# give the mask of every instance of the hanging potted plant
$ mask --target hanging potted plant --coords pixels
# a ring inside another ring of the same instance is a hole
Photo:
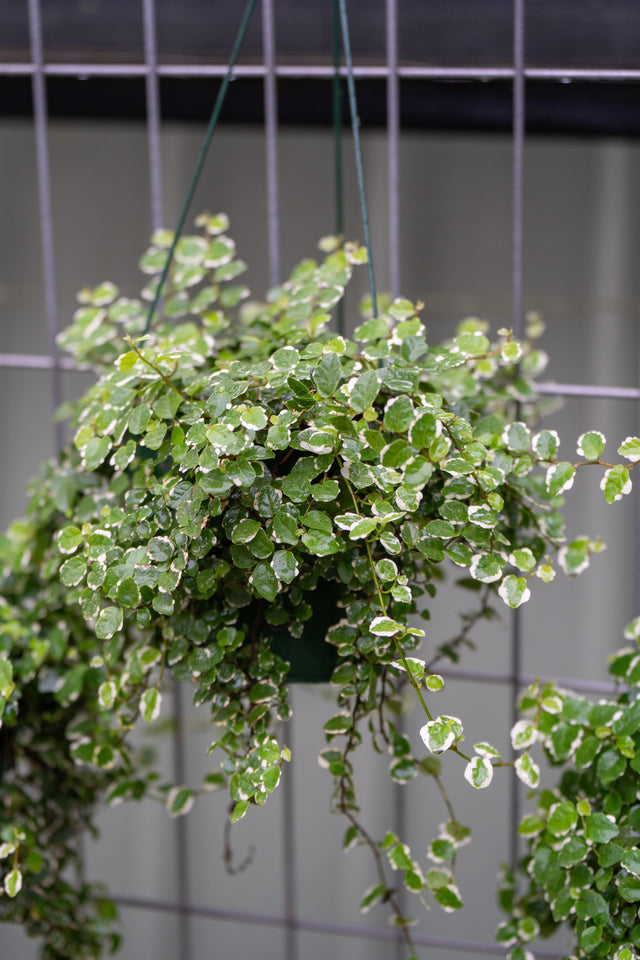
[[[467,320],[447,344],[428,345],[419,305],[400,298],[383,304],[379,316],[365,315],[350,340],[330,331],[331,317],[364,250],[331,237],[322,242],[323,261],[306,260],[262,303],[250,302],[225,216],[202,215],[199,234],[179,239],[164,292],[163,313],[146,335],[144,302],[156,295],[172,234],[159,231],[140,264],[151,279],[139,299],[125,299],[110,282],[82,292],[73,324],[59,337],[61,346],[98,373],[97,383],[68,410],[73,439],[57,461],[45,463],[32,491],[26,519],[12,525],[0,544],[0,797],[1,917],[42,938],[44,958],[96,957],[105,942],[117,950],[113,905],[104,893],[72,878],[68,867],[78,863],[77,833],[92,829],[96,804],[155,797],[165,803],[171,816],[183,815],[208,789],[229,789],[233,823],[270,798],[292,758],[278,735],[280,721],[289,720],[288,679],[330,679],[337,708],[324,727],[327,744],[319,759],[333,778],[333,808],[347,819],[345,846],[366,845],[374,857],[377,881],[363,899],[363,909],[383,900],[410,942],[409,924],[394,893],[399,878],[420,899],[431,896],[447,911],[463,904],[454,877],[456,851],[469,834],[457,821],[439,775],[441,753],[455,754],[467,781],[476,789],[489,786],[495,767],[510,765],[481,735],[463,733],[463,717],[440,714],[437,695],[444,682],[432,664],[444,656],[455,657],[473,620],[489,615],[494,596],[513,609],[527,600],[533,582],[553,579],[555,556],[568,574],[580,572],[600,543],[583,538],[564,544],[560,495],[571,486],[577,465],[558,459],[558,434],[528,427],[536,412],[534,377],[544,363],[534,322],[523,344],[502,329],[490,343],[484,322]],[[360,819],[352,757],[368,728],[395,782],[431,777],[450,814],[429,851],[437,866],[426,871],[393,832],[375,841]],[[172,784],[137,763],[129,735],[139,722],[154,723],[160,716],[168,677],[191,688],[195,705],[212,720],[211,768],[202,784]],[[434,648],[430,663],[416,655],[424,635],[415,618],[426,615],[444,569],[452,564],[478,592],[478,605],[458,639]],[[422,710],[420,752],[392,722],[408,685]],[[603,482],[609,502],[629,491],[628,467],[609,465]],[[602,436],[592,431],[580,439],[581,462],[601,462]],[[526,752],[514,766],[530,787],[538,783],[537,767]],[[630,440],[619,451],[633,462],[638,441]]]

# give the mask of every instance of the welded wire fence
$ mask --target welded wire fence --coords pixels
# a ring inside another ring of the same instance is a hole
[[[73,366],[58,355],[55,340],[59,325],[48,127],[47,80],[54,77],[145,78],[151,223],[154,229],[164,225],[161,148],[161,78],[223,78],[227,68],[221,64],[166,64],[158,61],[155,0],[141,0],[144,48],[144,63],[46,62],[40,0],[27,0],[31,53],[29,61],[0,63],[0,76],[31,77],[45,313],[48,348],[47,355],[0,353],[0,368],[49,369],[51,406],[54,411],[62,400],[61,373]],[[516,337],[522,334],[524,318],[523,291],[523,212],[527,84],[543,80],[620,81],[640,81],[640,69],[588,69],[562,66],[538,68],[526,66],[525,0],[513,0],[512,64],[497,67],[405,65],[398,58],[398,0],[385,0],[386,63],[355,63],[352,72],[356,82],[382,78],[386,84],[386,137],[388,168],[387,188],[390,290],[398,293],[401,261],[400,178],[401,94],[413,81],[509,81],[512,85],[512,322]],[[177,861],[176,898],[172,903],[148,898],[123,898],[123,906],[176,913],[180,919],[180,960],[192,960],[188,919],[195,916],[285,929],[285,960],[298,958],[297,930],[397,942],[397,934],[391,930],[319,922],[299,916],[297,909],[293,819],[294,805],[291,780],[285,777],[282,800],[284,818],[289,828],[283,831],[284,911],[280,917],[201,906],[192,902],[184,819],[174,821]],[[322,79],[335,82],[336,70],[331,64],[278,63],[274,8],[279,0],[261,0],[262,28],[262,62],[236,65],[234,76],[263,80],[265,145],[264,175],[266,184],[269,280],[273,286],[281,280],[280,243],[278,80]],[[518,690],[533,679],[523,672],[521,618],[527,615],[516,612],[510,620],[511,660],[504,672],[485,672],[451,668],[449,676],[473,683],[505,684],[511,688],[514,703]],[[640,399],[640,389],[634,386],[548,383],[540,386],[542,393],[626,401],[636,405]],[[463,939],[415,934],[415,944],[496,956],[496,944]],[[184,724],[178,691],[172,770],[178,783],[184,781]],[[513,861],[517,857],[520,796],[514,777],[508,827]],[[590,692],[605,692],[609,685],[566,678],[560,682]],[[399,794],[395,818],[403,819],[403,804]],[[61,427],[54,424],[56,446],[62,443]],[[552,951],[536,950],[537,957],[556,956]],[[337,71],[343,80],[348,71],[342,62]]]

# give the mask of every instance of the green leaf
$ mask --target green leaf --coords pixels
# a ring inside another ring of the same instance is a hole
[[[536,787],[540,781],[540,772],[539,768],[531,758],[529,754],[524,754],[516,759],[514,765],[516,774],[523,783],[530,787]]]
[[[334,395],[342,376],[342,369],[340,361],[336,353],[329,353],[323,357],[321,361],[315,369],[313,373],[313,378],[319,393],[324,397],[330,397]]]
[[[86,559],[82,556],[76,556],[69,559],[61,566],[59,575],[62,583],[67,586],[75,586],[83,580],[86,572],[87,566]]]
[[[488,786],[491,782],[493,775],[493,764],[487,759],[481,756],[474,756],[466,766],[464,775],[466,780],[476,789],[482,789]]]
[[[161,419],[165,419],[170,421],[174,420],[181,403],[181,397],[173,391],[169,391],[159,397],[153,405],[153,412],[155,416]],[[128,428],[131,430],[131,426]]]
[[[382,452],[382,462],[383,466],[393,468],[399,468],[413,457],[414,451],[408,442],[403,439],[397,439],[385,447]]]
[[[524,453],[528,451],[530,440],[530,431],[526,425],[519,421],[517,421],[508,425],[504,431],[503,438],[509,449],[516,453]]]
[[[452,524],[444,520],[433,520],[426,525],[425,532],[428,536],[443,539],[449,539],[456,536],[456,531]]]
[[[73,553],[84,540],[83,534],[79,528],[75,526],[65,526],[58,535],[57,542],[59,551],[64,554],[68,554]]]
[[[613,749],[607,749],[599,756],[596,767],[599,779],[603,785],[607,785],[622,776],[626,768],[627,762],[625,757]]]
[[[562,848],[559,853],[558,861],[562,867],[570,867],[583,861],[589,852],[589,848],[585,842],[579,837],[572,837]]]
[[[116,698],[117,692],[116,684],[112,681],[105,681],[98,687],[98,700],[102,708],[109,709],[114,703]]]
[[[617,453],[634,463],[640,461],[640,438],[636,437],[627,437],[618,448]]]
[[[605,436],[600,431],[588,431],[580,436],[578,440],[577,451],[578,455],[583,457],[588,460],[598,460],[603,452],[606,440]]]
[[[640,851],[636,846],[625,852],[621,860],[622,865],[631,873],[635,876],[640,877]]]
[[[576,471],[574,466],[568,462],[562,462],[553,465],[548,468],[546,476],[546,486],[550,495],[556,497],[573,486]]]
[[[571,802],[568,801],[555,804],[551,807],[549,818],[547,822],[547,829],[555,836],[563,836],[571,831],[577,823],[578,817],[575,807]]]
[[[456,846],[452,841],[443,837],[439,837],[430,843],[428,856],[437,863],[453,860],[456,855]]]
[[[385,408],[384,421],[384,428],[392,432],[405,434],[413,422],[415,414],[413,403],[409,397],[403,394],[388,401]]]
[[[136,580],[132,577],[125,577],[118,585],[116,597],[119,604],[124,607],[137,607],[140,603],[141,598],[139,588]]]
[[[327,479],[318,483],[312,485],[311,492],[314,499],[321,502],[333,502],[338,498],[340,491],[340,487],[337,480]]]
[[[324,723],[323,729],[326,733],[333,734],[341,734],[345,733],[351,729],[353,725],[353,720],[350,714],[337,714]]]
[[[247,410],[240,412],[240,418],[241,424],[245,427],[252,430],[261,430],[265,428],[268,422],[267,417],[263,409],[258,406],[252,406]]]
[[[360,904],[360,911],[365,914],[375,903],[382,900],[386,893],[386,887],[380,884],[369,888],[365,893]]]
[[[167,424],[162,421],[154,421],[150,422],[150,426],[145,435],[142,441],[142,445],[152,450],[157,450],[161,447],[167,432]]]
[[[424,725],[420,730],[420,735],[425,745],[434,755],[438,755],[449,749],[462,735],[462,724],[458,718],[442,715]]]
[[[187,814],[193,806],[194,800],[193,792],[188,788],[184,786],[176,786],[171,789],[167,795],[166,808],[171,817],[175,818]]]
[[[253,684],[249,693],[249,698],[252,703],[266,703],[271,701],[278,696],[279,690],[276,685],[268,681],[264,681]]]
[[[462,908],[463,904],[458,888],[451,883],[446,886],[439,887],[434,893],[434,897],[446,913]]]
[[[418,772],[418,768],[416,762],[410,758],[403,758],[392,764],[389,769],[389,774],[392,780],[399,783],[405,783],[417,776]]]
[[[628,469],[623,466],[619,465],[606,470],[599,487],[604,491],[606,503],[613,503],[621,499],[623,495],[630,494],[632,487]]]
[[[289,429],[281,424],[275,424],[270,426],[267,433],[266,446],[275,449],[286,449],[289,445],[291,438],[291,433]]]
[[[598,926],[588,925],[579,933],[579,939],[580,945],[586,952],[591,953],[600,942],[602,938],[602,929]]]
[[[519,343],[514,340],[509,340],[501,346],[501,357],[505,363],[513,364],[518,362],[522,355],[522,349]]]
[[[585,840],[595,843],[607,843],[618,835],[619,831],[617,826],[613,820],[603,813],[598,812],[585,817],[585,827],[584,834]]]
[[[101,610],[97,620],[95,629],[96,637],[101,640],[105,640],[109,639],[122,629],[123,623],[123,612],[120,607],[110,606]]]
[[[174,550],[174,545],[168,537],[154,537],[148,541],[147,552],[147,556],[152,560],[158,562],[163,562],[168,560],[173,556]]]
[[[117,449],[112,456],[110,461],[115,468],[120,471],[124,471],[134,458],[136,451],[136,443],[131,439]]]
[[[632,875],[628,875],[621,878],[618,884],[618,891],[621,897],[626,901],[630,903],[635,903],[640,901],[640,878]]]
[[[236,544],[245,544],[251,542],[261,528],[260,522],[252,519],[244,519],[239,521],[231,531],[231,541]]]
[[[451,878],[449,872],[433,869],[435,870],[429,870],[426,876],[426,883],[427,889],[433,891],[445,886],[447,886]]]
[[[145,690],[141,696],[139,707],[141,715],[146,722],[151,722],[157,719],[160,714],[162,696],[160,692],[157,688],[153,687]]]
[[[519,834],[523,836],[528,837],[537,835],[543,831],[545,827],[545,822],[543,818],[536,814],[529,814],[523,818],[518,828]]]
[[[4,889],[7,895],[11,898],[15,898],[22,888],[22,875],[20,869],[14,868],[4,877]]]
[[[249,583],[257,595],[270,602],[274,601],[279,591],[279,580],[268,562],[260,562],[254,569],[249,579]]]
[[[277,509],[273,516],[273,530],[275,538],[278,542],[296,546],[299,538],[298,523],[289,513],[282,509]]]
[[[454,344],[462,354],[469,356],[475,356],[485,354],[489,349],[490,345],[488,339],[479,330],[462,333],[455,337]]]
[[[103,463],[111,447],[111,440],[107,437],[94,437],[89,441],[84,449],[82,457],[83,463],[85,467],[88,471],[93,471]]]
[[[512,608],[516,608],[527,601],[530,596],[530,591],[524,578],[509,575],[504,578],[498,590],[498,592],[504,603]]]
[[[6,699],[10,696],[14,689],[13,676],[13,667],[11,662],[7,659],[3,657],[0,657],[0,695]]]
[[[353,386],[350,395],[350,404],[353,410],[360,413],[371,407],[377,396],[379,391],[379,381],[378,376],[375,370],[365,370],[358,378]]]
[[[558,557],[560,564],[568,575],[575,576],[581,573],[588,567],[591,550],[591,544],[588,538],[584,537],[577,538],[559,551]]]
[[[471,577],[482,582],[489,583],[500,579],[504,565],[504,558],[497,554],[488,554],[482,553],[474,556],[469,569]]]
[[[541,460],[550,460],[554,458],[558,450],[560,444],[560,440],[556,431],[550,430],[542,430],[532,438],[532,449]]]
[[[271,560],[271,565],[278,579],[286,583],[290,583],[296,578],[299,569],[294,554],[290,551],[276,551]]]
[[[349,537],[351,540],[364,539],[377,528],[378,524],[376,520],[371,518],[361,518],[352,526],[349,532]]]
[[[369,626],[369,632],[377,636],[385,636],[390,637],[404,634],[405,628],[402,624],[386,616],[381,616],[373,619]]]
[[[354,336],[354,340],[362,342],[368,342],[388,337],[389,329],[383,318],[377,317],[366,321],[355,329]]]
[[[297,398],[305,403],[312,403],[313,399],[313,395],[305,383],[294,377],[289,377],[287,382],[292,391]]]
[[[313,553],[318,556],[328,556],[339,552],[342,548],[341,541],[333,535],[327,534],[317,530],[310,530],[303,534],[301,539],[305,546]]]
[[[620,705],[623,712],[622,716],[615,720],[612,725],[612,729],[617,736],[625,736],[635,734],[640,728],[640,701],[636,700],[632,705]]]
[[[139,403],[133,410],[129,418],[128,426],[129,432],[135,435],[140,435],[144,433],[151,418],[151,411],[149,407],[146,403]]]
[[[407,671],[411,676],[419,682],[423,681],[425,669],[425,661],[421,659],[413,657],[405,657],[405,664],[401,661],[394,661],[393,666],[403,671]]]

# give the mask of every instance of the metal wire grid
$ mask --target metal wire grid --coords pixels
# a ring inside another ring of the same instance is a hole
[[[60,357],[55,344],[58,321],[49,149],[46,79],[51,76],[98,76],[118,78],[143,77],[145,81],[151,218],[154,229],[163,225],[159,79],[163,77],[200,78],[225,76],[225,65],[170,65],[157,62],[155,0],[142,0],[144,64],[45,63],[40,0],[28,0],[31,61],[23,63],[0,63],[0,76],[31,76],[36,150],[46,328],[49,351],[47,355],[0,353],[0,368],[49,369],[52,408],[57,408],[61,399],[61,370],[74,369],[72,363]],[[513,66],[496,68],[403,66],[398,63],[398,0],[386,0],[386,64],[373,66],[355,65],[353,73],[359,79],[386,79],[387,105],[389,271],[391,292],[398,293],[400,270],[399,161],[400,117],[400,80],[511,80],[513,84],[513,151],[512,174],[513,206],[512,256],[513,325],[517,336],[523,325],[523,193],[525,129],[525,81],[536,80],[640,81],[640,70],[533,68],[525,67],[525,0],[513,0]],[[191,903],[185,820],[175,820],[177,856],[177,894],[175,902],[138,898],[120,898],[120,905],[143,910],[176,913],[179,922],[180,960],[192,960],[189,917],[198,917],[285,929],[285,960],[298,960],[297,930],[397,943],[397,958],[404,956],[395,931],[316,922],[300,918],[297,913],[293,817],[294,801],[291,779],[285,777],[283,789],[283,881],[284,909],[281,917],[197,906]],[[262,0],[263,63],[237,66],[233,76],[263,78],[266,155],[265,168],[267,195],[269,279],[273,286],[280,280],[280,226],[278,184],[278,139],[277,78],[333,78],[335,69],[327,65],[277,65],[274,23],[274,0]],[[511,620],[511,665],[507,674],[453,669],[448,675],[459,680],[510,685],[513,694],[534,679],[522,672],[520,615],[516,610]],[[547,383],[538,385],[540,393],[640,401],[640,388]],[[466,950],[479,956],[497,954],[496,944],[463,939],[416,934],[415,944],[437,948]],[[178,783],[184,779],[183,709],[177,684],[175,692],[176,727],[172,765]],[[514,782],[511,799],[509,832],[512,860],[517,856],[519,793]],[[609,692],[611,685],[566,678],[559,682],[587,692]],[[396,791],[396,821],[404,816],[401,790]],[[57,447],[62,443],[61,425],[53,426]],[[538,957],[556,958],[555,952],[536,949]],[[635,540],[640,550],[640,529]]]

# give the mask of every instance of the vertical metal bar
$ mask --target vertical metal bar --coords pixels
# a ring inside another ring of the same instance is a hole
[[[390,292],[395,297],[400,291],[400,226],[399,203],[399,149],[400,107],[398,65],[397,8],[397,0],[386,0],[386,28],[387,38],[386,42],[387,64],[387,131],[388,153],[388,173],[389,259]]]
[[[276,51],[273,0],[262,0],[263,57],[265,70],[264,83],[264,105],[265,121],[268,236],[269,280],[271,287],[279,284],[281,275],[280,258],[280,230],[278,176],[278,127],[276,73]]]
[[[144,53],[147,70],[145,81],[146,85],[146,109],[150,186],[151,220],[153,231],[163,226],[162,175],[160,136],[160,107],[155,10],[155,0],[142,0],[144,48]]]
[[[513,329],[516,336],[521,337],[524,331],[523,286],[523,184],[525,113],[524,66],[524,0],[514,0],[513,11],[513,49],[514,71],[513,100],[513,214],[512,257]],[[512,615],[511,656],[511,710],[512,724],[518,719],[517,700],[522,680],[522,614],[517,609]],[[510,794],[509,829],[509,858],[512,869],[516,868],[518,860],[519,842],[518,826],[521,813],[521,798],[518,779],[512,774]]]
[[[145,80],[146,90],[146,112],[148,147],[150,204],[151,222],[153,231],[164,225],[160,128],[161,124],[157,48],[155,0],[142,0],[144,54],[147,71]],[[191,921],[187,910],[191,906],[188,833],[186,818],[175,818],[174,835],[176,850],[176,900],[179,911],[177,915],[179,960],[192,960]],[[184,709],[181,685],[177,682],[173,684],[174,726],[172,749],[173,778],[180,785],[186,781],[184,739]]]
[[[48,114],[43,52],[42,24],[39,0],[28,0],[29,26],[31,54],[33,65],[32,85],[39,201],[41,227],[41,240],[45,305],[45,316],[49,353],[51,360],[51,400],[54,411],[60,406],[62,399],[62,387],[60,361],[56,343],[58,328],[58,314],[55,261],[48,131]],[[63,444],[63,428],[61,423],[55,423],[53,428],[56,451],[60,450]]]
[[[393,809],[394,831],[401,839],[406,836],[407,809],[406,798],[403,785],[395,783],[392,785],[393,795]],[[395,945],[395,960],[404,960],[406,953],[405,947],[406,943],[403,932],[398,930]],[[400,884],[397,888],[397,900],[403,914],[407,915],[407,899],[405,886]],[[404,733],[406,725],[403,714],[396,719],[396,727],[400,733]]]
[[[179,960],[192,960],[193,955],[189,909],[191,905],[188,842],[188,829],[187,818],[176,818],[175,826],[176,860],[176,898],[179,911],[178,916]],[[174,721],[175,727],[173,736],[172,753],[173,774],[176,784],[184,784],[186,780],[185,757],[184,746],[185,736],[184,708],[181,683],[173,682],[174,708]]]
[[[513,54],[514,64],[513,99],[513,271],[513,328],[516,336],[521,337],[524,331],[523,286],[523,190],[525,110],[524,37],[524,0],[514,0]]]
[[[332,7],[332,29],[333,63],[332,98],[332,113],[334,152],[335,223],[335,231],[338,236],[344,236],[343,177],[342,150],[342,114],[340,65],[341,39],[340,16],[338,0],[333,0]],[[344,302],[341,298],[337,306],[336,313],[336,327],[339,335],[345,335]]]
[[[266,159],[267,227],[269,278],[270,286],[277,286],[281,280],[279,199],[278,178],[278,125],[276,71],[276,47],[273,0],[262,0],[262,34],[264,69],[264,104]],[[285,770],[282,786],[282,850],[284,933],[284,960],[296,960],[298,953],[298,939],[296,927],[297,913],[297,885],[295,855],[295,798],[292,771]],[[293,734],[292,724],[285,724],[282,728],[290,747]]]
[[[293,781],[293,770],[286,764],[282,785],[282,819],[283,841],[282,848],[283,866],[284,932],[284,960],[297,960],[298,954],[297,913],[297,882],[295,864],[295,797]],[[292,742],[294,734],[293,723],[283,724],[283,741],[286,737],[287,745],[295,756],[295,750]],[[290,699],[294,693],[290,688]]]
[[[389,271],[389,285],[392,296],[398,295],[400,288],[400,242],[399,219],[399,138],[400,114],[398,63],[397,11],[397,0],[386,0],[386,48],[387,70],[386,86],[387,108],[388,203]],[[395,831],[398,836],[404,836],[406,832],[407,809],[406,798],[402,784],[393,784],[394,809],[393,811]],[[402,960],[406,956],[404,935],[399,930],[395,946],[395,959]],[[405,914],[406,892],[404,886],[398,888],[398,903]],[[404,733],[404,715],[397,718],[397,728]]]

